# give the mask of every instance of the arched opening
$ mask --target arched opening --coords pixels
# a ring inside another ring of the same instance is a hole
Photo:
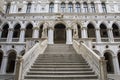
[[[115,38],[120,36],[119,29],[117,25],[115,24],[112,25],[113,31],[113,35]]]
[[[77,24],[78,32],[78,37],[81,38],[81,26]]]
[[[120,51],[117,55],[118,59],[119,67],[120,69]]]
[[[66,29],[64,28],[66,28],[64,24],[56,24],[54,28],[55,29],[54,32],[54,43],[66,43]]]
[[[21,28],[20,24],[17,24],[14,28],[13,38],[19,38],[20,34],[20,28]]]
[[[7,24],[4,25],[2,31],[3,29],[2,33],[1,38],[7,38],[9,25]]]
[[[100,31],[101,37],[105,38],[108,37],[107,29],[105,25],[103,24],[101,24],[100,27]]]
[[[87,27],[88,38],[95,38],[96,37],[95,33],[95,29],[93,25],[94,24],[89,23]]]
[[[106,61],[107,59],[107,64],[106,62],[107,66],[106,64],[107,72],[113,74],[114,73],[113,60],[111,59],[113,59],[111,54],[108,52],[107,51],[104,55]]]
[[[73,6],[72,2],[69,2],[68,5],[68,10],[70,13],[73,12]]]
[[[0,52],[0,68],[1,68],[3,56],[3,54],[4,53]]]
[[[43,23],[39,28],[39,38],[43,37],[42,36],[43,28]]]
[[[61,12],[65,12],[66,5],[63,1],[61,4]]]
[[[25,52],[25,50],[22,50],[20,53],[21,56],[24,56]]]
[[[75,5],[76,7],[76,11],[77,13],[81,12],[81,6],[79,2],[78,1]]]
[[[9,73],[14,73],[15,65],[16,58],[16,54],[13,50],[13,52],[10,52],[8,56],[8,59],[6,72]]]
[[[88,6],[87,2],[84,2],[83,5],[85,14],[86,13],[88,12]]]
[[[31,23],[27,25],[25,34],[25,38],[32,38],[33,28],[32,30],[33,26]]]
[[[50,13],[54,12],[54,3],[52,1],[49,5],[49,11]]]

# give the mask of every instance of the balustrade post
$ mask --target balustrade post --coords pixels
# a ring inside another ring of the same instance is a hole
[[[54,30],[52,27],[49,27],[48,30],[48,44],[53,44],[53,40]]]
[[[100,74],[100,80],[108,80],[107,75],[106,63],[107,61],[103,58],[105,57],[101,57],[101,60],[99,62]]]
[[[21,56],[18,56],[16,62],[16,67],[15,76],[15,80],[21,80],[22,78],[22,61],[23,61]]]
[[[66,40],[66,44],[72,44],[72,30],[69,26],[66,30],[66,38],[67,36]]]

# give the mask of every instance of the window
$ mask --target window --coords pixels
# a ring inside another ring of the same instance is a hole
[[[51,14],[54,10],[54,3],[50,3],[49,7],[49,11]]]
[[[86,2],[83,3],[84,7],[84,12],[87,13],[88,11],[88,6]]]
[[[91,12],[94,13],[95,13],[95,5],[92,1],[91,6]]]
[[[27,7],[26,13],[30,13],[31,7],[31,3],[29,3],[28,2]]]
[[[6,7],[6,13],[9,13],[10,12],[10,8],[11,4],[9,2]]]
[[[76,5],[76,11],[77,13],[81,12],[80,3],[77,2]]]
[[[73,12],[73,4],[71,2],[68,4],[68,8],[70,9],[68,9],[70,13]]]
[[[102,3],[102,5],[103,13],[107,13],[106,7],[105,3]]]
[[[61,3],[61,12],[65,12],[65,3]]]

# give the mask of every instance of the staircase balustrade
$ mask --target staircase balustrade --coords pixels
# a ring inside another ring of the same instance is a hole
[[[100,80],[108,80],[107,75],[106,66],[106,62],[104,58],[105,57],[101,57],[99,56],[88,47],[82,42],[81,43],[77,42],[79,41],[73,40],[73,46],[77,53],[82,55],[92,68],[96,73],[98,75],[99,79]]]
[[[28,70],[31,66],[38,56],[40,54],[44,53],[45,50],[47,46],[47,40],[42,40],[44,41],[40,41],[40,42],[35,44],[27,53],[26,51],[26,54],[22,57],[19,56],[17,59],[16,64],[16,71],[15,80],[24,80],[24,75],[26,75],[26,71],[28,71]]]

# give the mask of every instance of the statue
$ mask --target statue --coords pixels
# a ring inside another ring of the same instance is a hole
[[[42,37],[43,38],[47,38],[47,23],[44,23],[43,26]]]
[[[78,39],[78,31],[77,24],[72,25],[74,26],[73,29],[73,37],[74,39]]]

